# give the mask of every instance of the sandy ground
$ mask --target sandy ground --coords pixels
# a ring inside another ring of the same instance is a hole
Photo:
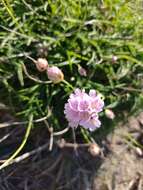
[[[143,190],[143,153],[141,149],[135,146],[136,142],[133,142],[133,139],[136,139],[137,142],[143,143],[143,130],[142,126],[143,118],[143,113],[142,113],[137,117],[131,117],[128,119],[128,123],[125,125],[118,126],[114,132],[114,133],[110,135],[107,137],[111,152],[108,155],[100,167],[96,173],[95,171],[95,176],[93,179],[93,190]],[[130,141],[130,136],[127,135],[129,134],[134,138]]]
[[[73,190],[143,190],[143,148],[142,150],[143,142],[143,113],[141,113],[136,117],[130,117],[125,125],[119,124],[112,133],[105,138],[101,144],[100,148],[101,152],[100,155],[91,149],[91,145],[81,146],[77,147],[76,152],[72,144],[67,144],[64,147],[60,140],[59,143],[54,145],[52,153],[50,152],[48,142],[44,140],[48,138],[48,134],[45,128],[35,129],[30,138],[30,143],[25,152],[23,151],[20,156],[19,160],[15,160],[15,162],[0,172],[0,190]],[[25,129],[17,127],[1,129],[0,142],[0,149],[5,151],[0,154],[1,158],[1,162],[9,156],[8,153],[10,148],[15,148],[20,143]],[[5,136],[9,134],[9,137]]]

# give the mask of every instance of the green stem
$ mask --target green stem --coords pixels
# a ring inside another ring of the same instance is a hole
[[[138,142],[129,134],[128,133],[125,137],[126,139],[130,141],[135,145],[140,148],[143,149],[143,145]]]
[[[74,88],[68,81],[64,80],[62,82],[67,85],[67,86],[73,90],[74,90]]]
[[[8,0],[1,0],[3,4],[7,10],[8,13],[19,29],[24,35],[24,31],[21,29],[19,24],[16,19],[14,15],[13,10]]]
[[[90,141],[88,136],[83,128],[81,128],[81,132],[84,138],[87,143],[91,143],[91,141]]]
[[[142,63],[136,59],[127,55],[117,55],[118,59],[125,59],[135,63],[138,65],[142,66]]]
[[[14,158],[19,154],[25,145],[27,141],[30,134],[30,132],[32,127],[33,115],[31,114],[29,118],[29,121],[27,129],[23,140],[21,144],[17,150],[13,153],[11,157],[7,160],[0,166],[0,170],[1,170],[9,165]]]

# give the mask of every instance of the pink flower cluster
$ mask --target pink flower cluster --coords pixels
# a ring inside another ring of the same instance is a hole
[[[67,118],[70,127],[77,127],[78,125],[83,126],[83,127],[92,131],[96,130],[95,129],[100,127],[101,123],[98,118],[98,113],[101,112],[104,106],[104,102],[99,95],[97,95],[95,90],[90,90],[88,95],[84,90],[76,89],[70,96],[67,103],[65,105],[65,111],[64,109],[65,117]]]

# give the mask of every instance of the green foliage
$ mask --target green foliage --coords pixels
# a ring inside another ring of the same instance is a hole
[[[112,108],[119,117],[125,109],[133,112],[138,108],[142,106],[143,93],[143,37],[142,33],[143,25],[143,15],[141,9],[143,9],[140,5],[141,1],[136,1],[136,7],[133,2],[114,0],[106,0],[102,1],[90,0],[38,0],[34,1],[28,0],[15,1],[1,0],[0,7],[0,87],[1,91],[0,100],[4,102],[12,108],[13,114],[19,116],[24,120],[28,120],[29,114],[33,114],[35,118],[39,118],[47,114],[49,108],[52,112],[49,122],[55,131],[68,126],[63,115],[64,104],[72,90],[64,83],[58,84],[43,84],[37,83],[29,79],[23,72],[22,64],[25,64],[29,73],[33,76],[37,77],[42,80],[47,80],[46,73],[39,73],[36,69],[32,61],[25,57],[25,53],[29,55],[33,58],[43,57],[47,59],[50,65],[57,65],[63,70],[66,80],[76,88],[95,89],[101,93],[105,99],[106,108]],[[81,76],[78,72],[79,65],[86,69],[87,73],[87,77]],[[117,56],[117,60],[113,62],[113,56]],[[104,114],[101,114],[102,119],[105,120]]]

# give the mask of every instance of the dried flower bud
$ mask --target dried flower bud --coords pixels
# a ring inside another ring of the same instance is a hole
[[[112,63],[116,63],[116,62],[118,58],[117,56],[112,56]]]
[[[143,150],[142,152],[141,148],[137,147],[136,148],[135,150],[137,155],[139,156],[143,156]]]
[[[106,117],[113,120],[115,117],[115,116],[114,112],[110,109],[106,109],[105,112]]]
[[[39,71],[42,72],[46,70],[47,70],[48,66],[48,63],[46,59],[42,58],[38,58],[36,62],[36,66]]]
[[[52,81],[54,83],[58,83],[62,81],[63,79],[64,81],[64,76],[62,71],[57,67],[55,66],[51,66],[53,67],[48,67],[47,71],[48,79]]]
[[[95,143],[90,145],[88,150],[91,154],[93,156],[98,156],[101,152],[100,147],[96,144]]]
[[[79,74],[82,76],[87,76],[87,72],[86,71],[83,67],[79,66],[78,69]]]

